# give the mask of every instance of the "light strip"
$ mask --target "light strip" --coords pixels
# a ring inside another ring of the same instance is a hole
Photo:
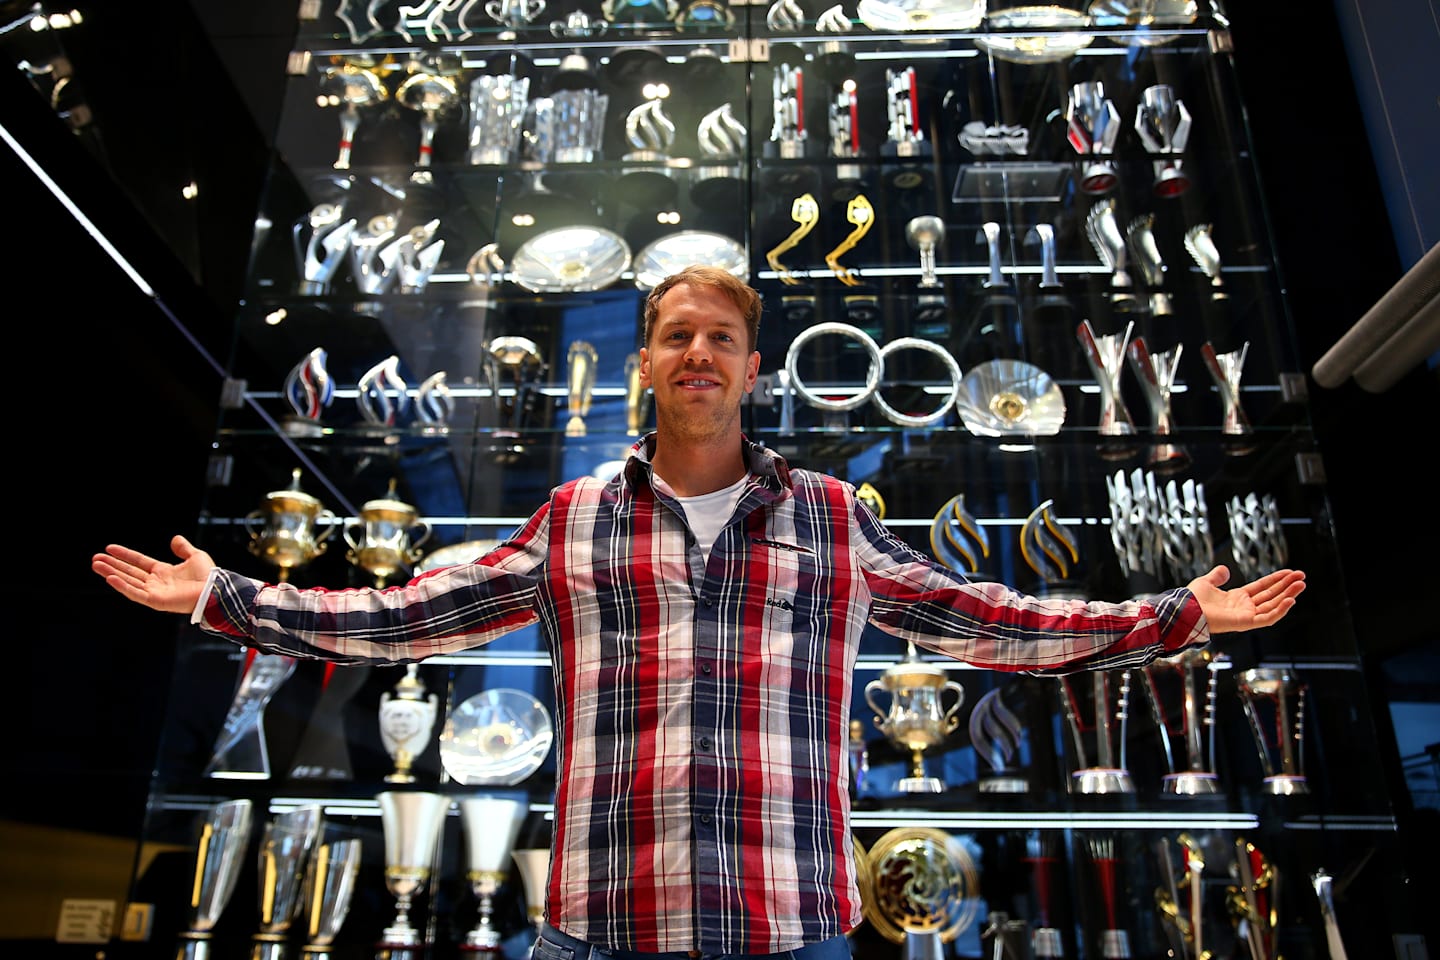
[[[1252,829],[1258,826],[1259,816],[1244,813],[1224,814],[1147,814],[1131,812],[1114,814],[1096,813],[1027,813],[1021,816],[1009,813],[949,813],[941,811],[924,811],[925,823],[940,827],[982,829],[1035,829],[1039,828],[1112,830],[1121,829],[1157,830],[1198,829]],[[852,827],[899,827],[912,826],[917,818],[914,810],[889,811],[852,811],[851,818]]]
[[[33,157],[4,126],[0,123],[0,135],[17,155],[85,230],[147,297],[155,299],[155,292],[123,255],[119,252]]]

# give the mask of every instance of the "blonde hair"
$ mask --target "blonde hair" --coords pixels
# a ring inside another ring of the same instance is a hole
[[[686,284],[718,290],[725,294],[740,311],[744,318],[749,339],[748,350],[755,351],[760,319],[763,309],[763,302],[755,290],[725,269],[707,265],[692,265],[666,277],[649,292],[644,304],[642,334],[642,343],[647,346],[659,309],[660,301],[669,290],[681,284]]]

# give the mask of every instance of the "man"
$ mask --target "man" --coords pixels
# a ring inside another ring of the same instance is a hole
[[[723,270],[693,266],[656,285],[645,306],[640,382],[653,391],[657,430],[636,444],[620,475],[608,482],[586,477],[560,486],[515,536],[472,564],[442,568],[393,589],[328,591],[264,584],[222,569],[182,537],[174,537],[175,566],[115,544],[93,558],[93,569],[124,596],[159,610],[187,613],[204,629],[268,652],[347,662],[403,662],[471,648],[538,621],[553,658],[557,728],[555,820],[546,918],[536,957],[588,957],[592,946],[624,960],[635,954],[784,955],[807,960],[848,958],[844,934],[862,920],[849,822],[846,740],[855,656],[866,622],[921,647],[989,669],[1056,673],[1139,664],[1207,641],[1212,634],[1270,626],[1285,616],[1304,587],[1303,572],[1283,570],[1227,592],[1224,566],[1152,601],[1117,604],[1035,599],[996,584],[972,584],[895,538],[856,498],[854,488],[830,476],[790,468],[779,456],[749,442],[741,431],[741,403],[758,378],[759,295]]]

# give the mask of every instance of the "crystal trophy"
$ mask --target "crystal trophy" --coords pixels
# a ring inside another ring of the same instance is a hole
[[[292,761],[289,776],[292,780],[348,781],[354,776],[345,728],[345,712],[350,702],[363,687],[373,668],[367,664],[341,665],[327,662],[322,688]]]
[[[631,353],[627,357],[624,369],[627,434],[631,436],[638,436],[642,431],[648,418],[649,392],[641,383],[641,361],[638,353]]]
[[[1120,116],[1113,101],[1106,96],[1103,83],[1096,81],[1073,85],[1068,92],[1065,113],[1068,141],[1076,153],[1082,157],[1080,185],[1084,192],[1094,195],[1104,194],[1113,189],[1119,180],[1115,167],[1108,157],[1112,156],[1121,126]]]
[[[296,437],[313,437],[322,434],[320,418],[334,399],[335,386],[327,371],[328,355],[324,348],[316,347],[288,372],[284,385],[284,394],[294,414],[283,421],[282,428],[288,435]]]
[[[1131,341],[1128,354],[1131,367],[1138,380],[1150,411],[1157,442],[1152,445],[1149,455],[1150,466],[1166,472],[1182,469],[1190,464],[1190,456],[1182,446],[1171,441],[1174,425],[1171,409],[1171,394],[1177,379],[1183,344],[1177,343],[1172,349],[1151,353],[1143,337],[1136,337]]]
[[[296,667],[296,660],[292,657],[261,653],[252,649],[247,651],[246,662],[211,758],[204,772],[206,776],[218,779],[269,779],[271,771],[263,720],[264,710],[281,684],[292,675]]]
[[[1086,721],[1077,689],[1080,679],[1063,675],[1057,678],[1060,686],[1062,712],[1072,739],[1076,768],[1071,775],[1071,792],[1083,794],[1132,794],[1135,789],[1126,759],[1131,670],[1116,671],[1096,670],[1089,675],[1091,717]]]
[[[512,858],[521,875],[527,917],[535,929],[537,936],[545,921],[546,888],[551,856],[550,848],[527,848],[512,850]]]
[[[388,98],[389,92],[382,79],[374,70],[354,64],[347,63],[335,69],[327,71],[321,77],[321,104],[331,106],[341,106],[340,115],[341,131],[337,157],[332,166],[337,170],[349,170],[351,163],[354,141],[362,116],[359,108],[377,104]]]
[[[1098,433],[1108,441],[1118,437],[1132,437],[1135,432],[1133,422],[1122,396],[1120,383],[1128,344],[1133,330],[1133,322],[1127,322],[1123,333],[1097,336],[1088,319],[1081,322],[1075,331],[1083,353],[1099,388],[1100,410],[1098,421]],[[1100,446],[1102,454],[1108,453],[1113,457],[1128,456],[1128,450],[1124,444],[1105,443]]]
[[[1240,382],[1249,346],[1248,341],[1238,350],[1218,354],[1212,343],[1208,341],[1202,346],[1202,357],[1220,396],[1222,407],[1221,432],[1232,439],[1225,449],[1232,455],[1242,455],[1253,451],[1254,445],[1252,441],[1253,429],[1241,403]]]
[[[370,367],[359,379],[357,385],[356,402],[365,423],[373,429],[387,430],[396,426],[409,410],[410,396],[407,383],[399,370],[400,358],[393,354]]]
[[[407,571],[421,556],[420,547],[429,540],[433,532],[429,523],[419,517],[415,507],[396,498],[396,481],[392,477],[386,497],[368,501],[363,504],[357,522],[344,526],[343,536],[350,548],[347,552],[349,562],[371,574],[382,588],[395,574]]]
[[[340,265],[346,258],[352,236],[359,224],[355,218],[345,219],[343,204],[319,203],[307,214],[297,219],[292,226],[292,236],[297,269],[301,279],[298,290],[300,295],[317,296],[327,294]]]
[[[208,808],[199,824],[198,842],[185,931],[179,935],[178,960],[208,960],[212,956],[211,939],[215,927],[233,894],[249,841],[253,819],[253,801],[246,799],[221,801]]]
[[[344,839],[319,846],[306,874],[300,905],[305,941],[301,955],[308,960],[331,960],[334,942],[347,917],[354,897],[361,860],[362,842],[358,839]]]
[[[527,804],[521,801],[487,796],[464,797],[458,801],[464,830],[467,872],[466,877],[478,902],[478,922],[466,935],[461,950],[497,952],[501,944],[500,932],[492,923],[494,897],[506,880],[512,851],[529,809]]]
[[[909,643],[906,658],[886,669],[882,677],[869,681],[864,690],[865,700],[875,714],[874,721],[878,729],[895,743],[911,751],[911,775],[900,780],[896,787],[903,793],[942,793],[946,786],[940,778],[925,775],[922,752],[941,743],[958,727],[957,713],[964,700],[964,689],[958,682],[948,679],[944,668],[921,660],[913,644]],[[875,697],[883,693],[891,701],[883,710]],[[953,702],[947,707],[943,703],[946,692],[953,694]]]
[[[1300,682],[1284,667],[1246,669],[1237,678],[1237,688],[1253,735],[1264,776],[1264,788],[1273,795],[1292,795],[1308,793],[1309,789],[1304,770],[1304,753],[1305,715],[1308,687]]]
[[[412,771],[414,761],[429,745],[437,713],[437,695],[428,692],[419,675],[417,663],[406,664],[405,672],[393,691],[382,694],[379,709],[379,726],[382,743],[394,762],[394,770],[384,778],[386,783],[413,783],[416,779]]]
[[[1114,201],[1108,197],[1096,201],[1086,216],[1086,232],[1102,263],[1111,271],[1109,300],[1113,309],[1121,314],[1135,311],[1139,307],[1128,270],[1129,258],[1126,242],[1118,221]]]
[[[528,102],[529,78],[510,76],[484,74],[471,81],[469,96],[468,162],[473,165],[490,164],[495,165],[509,163],[519,146],[522,127]]]
[[[268,492],[262,506],[251,511],[243,519],[249,538],[248,551],[277,568],[279,581],[286,582],[292,570],[303,567],[327,549],[326,541],[334,532],[335,515],[314,497],[300,489],[301,468],[292,470],[292,483],[288,489]]]
[[[259,931],[254,935],[250,960],[282,960],[286,955],[291,925],[300,911],[302,884],[324,827],[323,808],[321,804],[307,804],[277,815],[267,823],[259,844],[257,875],[258,881]]]
[[[1149,155],[1160,158],[1154,161],[1154,180],[1151,191],[1158,197],[1169,198],[1179,196],[1190,187],[1189,177],[1183,171],[1180,156],[1186,148],[1191,126],[1191,117],[1184,103],[1176,96],[1173,88],[1165,84],[1155,84],[1144,89],[1137,105],[1134,128]]]
[[[1174,656],[1157,660],[1143,667],[1144,688],[1149,697],[1167,769],[1161,786],[1164,793],[1185,796],[1212,794],[1219,792],[1219,779],[1216,770],[1215,728],[1218,684],[1216,671],[1229,662],[1223,655],[1212,655],[1209,651],[1191,649]],[[1170,706],[1177,698],[1174,684],[1178,678],[1178,727],[1172,724]],[[1174,742],[1175,738],[1180,741],[1183,757]]]
[[[429,435],[442,435],[449,432],[448,420],[454,413],[455,405],[454,398],[449,386],[447,372],[439,371],[424,380],[416,391],[414,402],[416,419],[422,433]]]
[[[385,0],[338,0],[335,15],[346,27],[352,44],[359,45],[382,32],[384,28],[377,18],[377,10]],[[356,22],[352,7],[353,3],[356,7],[365,6],[365,23],[363,27]]]
[[[1227,502],[1227,516],[1230,535],[1230,552],[1238,573],[1246,580],[1254,579],[1284,567],[1287,561],[1288,551],[1276,502],[1273,496],[1257,497],[1253,492],[1246,495],[1243,500],[1237,495]]]
[[[433,793],[386,791],[376,797],[380,808],[385,849],[385,878],[387,889],[397,902],[395,919],[383,931],[379,946],[383,948],[419,948],[426,944],[423,933],[411,923],[410,915],[415,899],[431,887],[439,844],[450,803],[448,796]]]
[[[460,92],[454,77],[436,73],[416,72],[404,80],[397,89],[395,95],[396,102],[419,114],[420,138],[415,167],[428,168],[433,165],[433,148],[440,115],[448,111],[460,101]]]
[[[569,416],[565,429],[566,437],[584,437],[587,431],[584,417],[589,414],[596,377],[597,351],[590,343],[577,340],[570,344],[567,357],[568,406]]]
[[[1108,960],[1128,960],[1131,956],[1129,944],[1128,931],[1120,927],[1118,905],[1119,888],[1117,875],[1118,859],[1116,853],[1114,837],[1109,836],[1089,835],[1085,839],[1098,884],[1107,926],[1101,932],[1101,947],[1100,956]]]
[[[968,726],[971,743],[977,756],[987,762],[992,772],[978,778],[978,790],[982,793],[1016,794],[1029,792],[1029,782],[1017,763],[1024,738],[1024,730],[1019,717],[1003,702],[1002,688],[996,687],[982,696],[971,713]]]

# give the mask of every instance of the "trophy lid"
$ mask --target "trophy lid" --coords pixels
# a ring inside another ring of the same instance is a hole
[[[396,496],[396,490],[397,482],[393,477],[389,482],[387,497],[367,501],[362,505],[361,512],[363,514],[392,512],[413,515],[417,513],[416,508],[411,505],[400,500]]]
[[[268,504],[281,501],[293,503],[304,507],[317,509],[321,508],[321,502],[315,497],[301,490],[300,483],[302,472],[301,467],[292,469],[292,479],[290,487],[280,490],[274,490],[267,493],[265,498]]]
[[[935,663],[925,661],[921,659],[917,650],[913,643],[907,643],[907,655],[901,660],[887,668],[884,672],[886,680],[902,686],[941,686],[945,683],[947,676],[945,668]]]

